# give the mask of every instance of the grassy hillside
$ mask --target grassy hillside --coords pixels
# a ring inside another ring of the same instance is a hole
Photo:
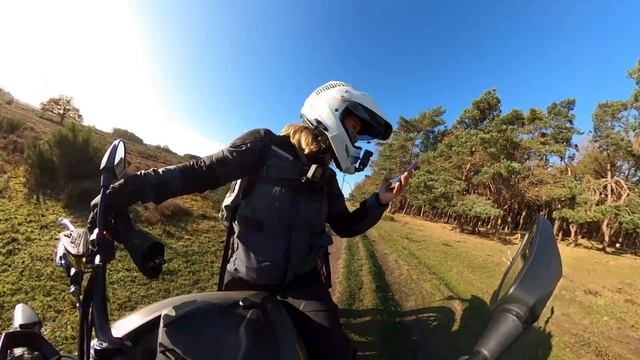
[[[77,317],[72,298],[68,293],[68,285],[62,269],[55,268],[53,259],[58,233],[62,230],[56,223],[57,217],[71,217],[76,225],[86,224],[89,204],[63,207],[59,194],[43,194],[28,189],[24,161],[24,151],[30,142],[47,139],[60,125],[37,117],[37,111],[19,103],[8,105],[0,102],[0,118],[8,118],[21,123],[19,131],[9,134],[0,132],[0,328],[7,329],[11,326],[13,307],[20,302],[31,304],[43,319],[47,338],[66,351],[74,351],[74,340],[77,323]],[[213,290],[216,285],[219,262],[225,233],[217,216],[220,200],[226,190],[222,189],[207,194],[193,195],[169,201],[160,206],[150,205],[141,206],[133,210],[137,224],[150,231],[165,243],[167,261],[160,279],[152,281],[146,280],[136,269],[124,249],[120,248],[109,272],[110,309],[113,320],[141,306],[172,296],[197,291]],[[184,162],[185,158],[153,146],[128,143],[129,171]],[[114,139],[111,134],[93,129],[94,138],[104,149]],[[96,186],[99,179],[96,168]]]
[[[383,280],[360,276],[349,276],[367,270],[361,258],[345,256],[343,280],[339,293],[351,293],[350,287],[365,289],[383,281],[389,284],[393,301],[399,309],[386,318],[387,327],[400,328],[411,333],[411,341],[407,348],[408,357],[425,358],[442,358],[457,359],[460,355],[469,353],[489,318],[487,303],[506,266],[503,259],[514,253],[518,245],[508,245],[479,237],[459,234],[451,230],[449,226],[396,216],[394,221],[382,221],[365,237],[360,237],[350,246],[356,248],[362,243],[371,242],[377,261],[382,267]],[[505,359],[640,359],[640,284],[635,280],[640,271],[640,261],[637,257],[606,255],[599,252],[560,245],[564,274],[555,294],[536,326],[521,336],[505,355]],[[347,327],[362,346],[372,348],[374,353],[383,352],[383,347],[375,344],[386,340],[367,335],[358,325],[362,318],[350,316],[347,311]],[[383,311],[384,307],[370,302],[355,302],[360,315]],[[338,298],[344,308],[352,307],[348,297]]]

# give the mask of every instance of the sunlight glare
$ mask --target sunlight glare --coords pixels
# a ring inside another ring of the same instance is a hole
[[[151,53],[140,37],[135,16],[127,2],[120,0],[98,2],[77,0],[61,1],[48,1],[23,0],[0,2],[0,32],[3,38],[2,53],[0,57],[0,87],[12,93],[16,98],[36,106],[45,99],[60,94],[72,96],[83,114],[86,123],[108,132],[114,127],[125,128],[141,136],[147,143],[167,145],[177,153],[210,154],[223,146],[186,127],[178,114],[171,113],[171,94],[165,94],[156,89],[161,88],[160,81],[152,78],[153,58],[160,55]]]

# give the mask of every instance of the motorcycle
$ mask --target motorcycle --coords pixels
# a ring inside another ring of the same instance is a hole
[[[25,304],[17,304],[14,314],[13,329],[3,333],[0,339],[0,360],[13,359],[209,359],[307,359],[308,355],[288,315],[275,294],[258,291],[223,291],[198,293],[169,298],[142,308],[110,325],[107,303],[107,266],[115,257],[115,242],[121,242],[141,273],[150,278],[156,277],[161,273],[164,262],[164,246],[158,240],[134,227],[127,213],[115,214],[107,212],[104,201],[98,201],[93,232],[75,228],[67,218],[58,221],[66,230],[60,234],[56,254],[56,264],[64,269],[69,279],[70,292],[75,298],[79,316],[77,355],[62,355],[40,332],[41,322],[35,311]],[[562,274],[561,258],[549,222],[539,215],[532,223],[491,298],[490,305],[492,317],[470,356],[460,358],[470,360],[494,360],[528,327],[536,322],[553,293]],[[100,200],[105,199],[110,185],[124,174],[126,161],[125,142],[116,139],[103,156],[100,168]]]

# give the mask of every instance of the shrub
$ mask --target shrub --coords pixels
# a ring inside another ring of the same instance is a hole
[[[149,225],[157,225],[161,223],[173,223],[181,221],[192,216],[194,212],[179,201],[174,199],[170,199],[157,206],[151,203],[142,205],[141,207],[134,207],[132,213],[135,222],[138,222]]]
[[[29,172],[29,182],[39,188],[50,189],[56,188],[58,185],[58,168],[55,160],[50,151],[48,144],[44,143],[33,143],[28,146],[26,154],[26,161]]]
[[[15,165],[19,164],[23,162],[25,150],[24,141],[15,135],[9,135],[4,138],[0,138],[0,161],[3,161],[9,164]]]
[[[98,194],[99,190],[99,184],[93,179],[89,179],[73,183],[72,186],[68,186],[63,189],[62,196],[62,201],[65,206],[72,206],[77,205],[88,206],[92,199]]]
[[[154,149],[155,148],[166,153],[168,153],[174,155],[178,155],[178,154],[171,150],[168,145],[154,145]]]
[[[187,207],[180,202],[174,199],[170,199],[160,204],[157,208],[158,214],[166,221],[178,220],[189,217],[193,214],[192,210]]]
[[[9,118],[5,117],[1,117],[0,120],[0,133],[9,135],[14,134],[18,132],[23,128],[24,124],[23,122],[16,119]]]
[[[49,143],[59,169],[60,179],[63,183],[83,181],[89,178],[95,178],[100,165],[101,150],[95,143],[90,129],[74,122],[69,122],[62,128],[52,134]]]
[[[96,179],[99,167],[101,150],[94,142],[91,130],[88,128],[73,122],[68,122],[65,126],[55,131],[49,140],[45,142],[31,144],[27,149],[26,160],[29,171],[29,179],[31,184],[45,190],[60,190],[60,186],[65,189],[66,197],[70,200],[78,198],[77,194],[73,195],[76,188],[83,187],[81,199],[86,200],[87,189],[85,185],[88,179]],[[97,184],[93,192],[97,192]]]
[[[129,131],[125,129],[117,128],[113,128],[112,133],[115,137],[119,138],[126,141],[139,144],[144,144],[144,140],[132,132]]]

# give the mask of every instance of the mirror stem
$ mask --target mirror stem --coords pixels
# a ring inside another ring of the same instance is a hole
[[[493,360],[498,358],[502,353],[523,330],[523,326],[521,322],[515,315],[510,307],[506,306],[497,309],[495,314],[483,334],[480,340],[474,349],[471,359],[480,359]]]

